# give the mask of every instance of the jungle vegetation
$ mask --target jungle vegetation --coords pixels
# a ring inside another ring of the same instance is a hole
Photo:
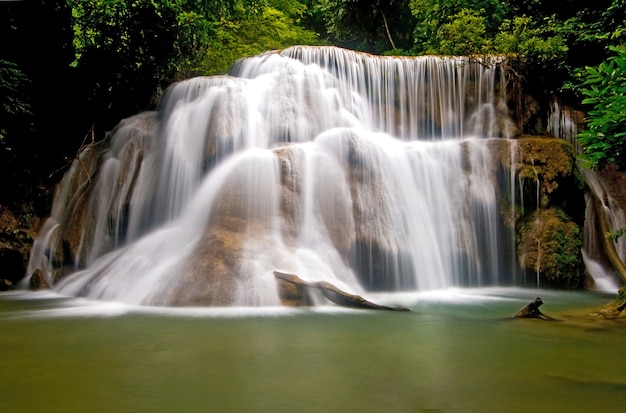
[[[0,204],[36,197],[40,188],[56,181],[81,144],[99,139],[121,119],[154,106],[156,95],[172,82],[197,75],[223,74],[239,58],[294,45],[334,45],[377,54],[400,55],[472,55],[505,54],[526,87],[543,96],[558,95],[571,106],[583,108],[588,114],[588,127],[581,136],[587,165],[599,169],[610,163],[626,168],[625,84],[626,62],[625,36],[626,0],[567,1],[513,0],[216,0],[15,0],[0,2],[0,30],[3,41],[0,47],[0,171],[3,175]]]

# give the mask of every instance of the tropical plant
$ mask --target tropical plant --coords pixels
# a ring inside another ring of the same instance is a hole
[[[437,54],[442,53],[441,41],[445,42],[442,49],[447,51],[453,43],[455,39],[460,40],[465,44],[460,50],[466,50],[468,46],[475,44],[480,48],[484,45],[484,39],[493,38],[502,20],[506,16],[507,7],[504,3],[496,0],[464,0],[460,1],[448,0],[411,0],[409,4],[411,12],[415,19],[415,24],[413,33],[414,39],[413,51],[417,54]],[[475,24],[478,16],[482,18],[477,32],[475,28],[465,26],[466,23]],[[454,29],[461,29],[464,34],[456,35]],[[475,50],[471,52],[479,54],[480,50]]]
[[[525,15],[517,16],[512,19],[505,19],[500,27],[499,31],[496,35],[493,42],[493,52],[513,56],[535,62],[542,62],[560,60],[564,59],[567,47],[562,37],[554,32],[552,28],[549,20],[542,21],[543,25],[539,26],[532,18]]]
[[[480,54],[489,52],[490,42],[486,35],[486,31],[485,18],[481,16],[479,11],[468,9],[462,9],[460,12],[452,16],[449,23],[443,24],[439,30],[440,42],[438,52],[445,55],[467,55]]]
[[[199,71],[203,74],[213,74],[226,73],[230,66],[239,58],[256,55],[269,50],[281,49],[295,45],[312,45],[319,44],[319,40],[316,34],[300,25],[300,24],[308,8],[296,0],[268,0],[267,6],[259,13],[235,20],[223,21],[216,27],[214,35],[206,44],[208,51],[203,57]]]
[[[409,7],[410,0],[308,0],[311,17],[318,22],[317,30],[319,31],[319,22],[322,21],[327,40],[336,45],[374,53],[382,53],[392,50],[406,50],[411,47],[412,40],[410,33],[414,23]]]
[[[586,127],[578,136],[578,141],[583,147],[585,165],[591,168],[601,169],[609,164],[615,163],[620,169],[626,168],[626,43],[619,46],[610,46],[609,50],[614,53],[613,55],[596,67],[586,67],[583,86],[581,91],[585,97],[582,103],[591,107],[587,114]]]

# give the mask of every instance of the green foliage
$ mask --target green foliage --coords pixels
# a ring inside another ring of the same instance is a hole
[[[495,36],[493,44],[493,52],[508,55],[512,55],[518,58],[524,58],[529,61],[542,62],[560,59],[564,57],[567,48],[562,37],[558,35],[553,35],[551,31],[551,25],[549,19],[544,20],[541,28],[534,23],[531,17],[523,15],[504,20],[500,27],[500,31]]]
[[[611,239],[614,243],[626,233],[626,228],[621,228],[614,231],[607,232],[604,234],[607,239]]]
[[[486,39],[493,37],[506,13],[507,8],[505,4],[496,0],[464,0],[460,1],[446,0],[411,0],[409,5],[416,22],[413,33],[414,37],[414,44],[413,49],[416,54],[443,54],[451,48],[455,49],[454,40],[461,40],[464,44],[459,50],[467,50],[471,46],[478,47],[469,54],[480,53]],[[477,16],[483,18],[479,28],[465,27],[465,23],[478,23]],[[461,30],[464,34],[456,35],[454,30]]]
[[[626,20],[626,0],[613,0],[612,4],[602,14],[601,24],[607,34],[610,41],[620,44],[626,42],[626,28],[625,24]]]
[[[294,45],[314,45],[320,43],[314,32],[306,29],[295,23],[300,22],[307,8],[296,0],[270,0],[268,6],[262,9],[261,13],[236,21],[225,21],[216,27],[215,36],[207,44],[209,52],[205,54],[202,64],[202,74],[209,74],[225,73],[235,60],[240,58],[255,55],[270,50],[282,49]],[[270,5],[275,4],[279,9]]]
[[[167,82],[199,74],[222,73],[238,58],[274,48],[283,48],[297,43],[310,44],[317,42],[314,33],[303,28],[300,22],[307,9],[304,4],[296,0],[175,0],[171,1],[159,0],[73,0],[73,7],[76,54],[76,66],[84,66],[92,62],[97,66],[102,59],[109,60],[110,72],[123,79],[150,78]],[[109,79],[112,87],[121,87],[113,79]]]
[[[297,44],[313,44],[317,41],[314,33],[303,28],[300,23],[307,7],[298,0],[71,0],[76,57],[73,64],[81,75],[84,83],[82,88],[87,94],[84,98],[91,113],[98,133],[111,128],[120,119],[150,107],[158,91],[174,81],[197,75],[224,73],[231,64],[239,58],[271,49],[277,49]]]
[[[409,0],[310,0],[311,5],[310,9],[315,21],[323,23],[324,39],[338,46],[380,54],[390,50],[405,50],[410,48],[412,41],[410,33],[415,23],[409,8]]]
[[[0,145],[6,150],[10,150],[5,139],[10,128],[16,123],[21,124],[32,116],[30,105],[27,100],[24,90],[25,85],[29,83],[29,79],[24,74],[14,63],[0,59],[0,118],[4,120],[0,126]],[[18,129],[22,130],[23,126]]]
[[[29,92],[30,79],[20,70],[16,64],[0,59],[0,172],[2,179],[0,186],[0,205],[6,205],[12,202],[11,196],[25,196],[25,192],[20,183],[24,180],[24,173],[30,168],[21,164],[20,157],[24,152],[24,147],[32,144],[29,140],[29,133],[33,126],[34,120]]]
[[[450,18],[450,22],[442,25],[438,32],[441,39],[439,46],[438,53],[446,55],[468,55],[485,53],[489,51],[490,40],[486,38],[486,31],[485,18],[480,15],[479,11],[468,9],[462,9],[461,11]]]
[[[567,286],[578,286],[582,277],[582,268],[584,268],[582,257],[580,252],[582,248],[582,238],[578,226],[564,219],[561,225],[556,227],[546,234],[547,250],[545,255],[546,265],[551,270],[546,275],[549,281],[554,281],[565,284]]]
[[[74,20],[74,43],[76,51],[76,66],[85,68],[88,73],[95,71],[98,76],[103,75],[89,65],[99,65],[102,58],[108,60],[110,70],[117,78],[133,79],[140,74],[149,78],[167,78],[172,76],[178,65],[189,65],[195,58],[193,51],[202,45],[203,41],[212,31],[213,20],[220,12],[219,2],[198,2],[182,0],[172,1],[136,0],[131,1],[111,0],[71,0]]]
[[[584,159],[588,167],[600,169],[609,164],[616,163],[621,170],[626,166],[626,43],[618,47],[613,46],[609,48],[614,54],[596,67],[587,67],[582,90],[585,97],[583,103],[591,107],[587,115],[587,128],[578,135],[578,141],[582,144],[584,151]]]
[[[570,288],[581,287],[584,276],[584,264],[581,253],[582,245],[582,237],[580,227],[561,209],[553,207],[545,210],[540,209],[533,212],[519,229],[518,257],[523,268],[530,272],[540,272],[542,277],[549,285]]]
[[[531,18],[525,15],[504,18],[506,9],[502,3],[495,1],[464,1],[460,2],[425,0],[412,0],[411,9],[418,21],[415,31],[415,50],[419,53],[453,55],[504,54],[516,59],[522,59],[529,62],[544,62],[550,60],[562,59],[567,49],[562,37],[556,33],[551,20],[544,19],[541,26]]]

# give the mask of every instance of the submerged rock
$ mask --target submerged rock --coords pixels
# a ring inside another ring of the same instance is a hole
[[[357,308],[399,311],[411,311],[407,308],[401,307],[392,307],[375,304],[358,295],[348,293],[327,282],[322,281],[318,282],[310,282],[303,280],[296,275],[273,271],[279,286],[280,297],[283,304],[293,306],[301,306],[310,305],[312,301],[309,295],[309,289],[316,289],[322,292],[325,298],[334,303],[343,306]]]
[[[44,273],[40,269],[36,269],[31,276],[29,280],[29,288],[32,290],[36,290],[49,289],[50,287],[48,283],[45,278]]]

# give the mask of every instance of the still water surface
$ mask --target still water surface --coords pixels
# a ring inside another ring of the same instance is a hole
[[[385,312],[341,309],[331,305],[312,309],[256,308],[167,309],[132,307],[114,303],[97,303],[45,293],[15,292],[0,294],[0,403],[2,412],[135,412],[228,412],[387,412],[483,412],[617,412],[626,405],[626,323],[601,321],[591,314],[610,300],[610,296],[584,292],[562,292],[516,289],[476,289],[433,293],[368,296],[381,303],[409,306],[413,312]],[[543,297],[543,312],[564,321],[506,319],[537,296]]]

